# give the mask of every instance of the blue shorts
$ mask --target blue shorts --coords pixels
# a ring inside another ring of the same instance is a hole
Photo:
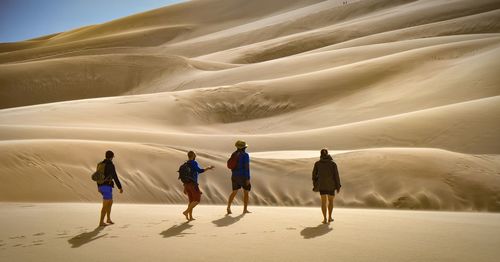
[[[103,200],[111,200],[113,199],[112,194],[112,186],[108,185],[100,185],[102,186],[98,186],[98,189],[101,194],[102,194],[103,198]]]

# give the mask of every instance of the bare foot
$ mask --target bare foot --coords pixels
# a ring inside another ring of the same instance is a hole
[[[229,208],[227,208],[227,214],[232,214],[231,209]]]
[[[104,223],[99,223],[99,227],[104,227],[108,225]]]
[[[326,219],[322,221],[322,224],[327,224],[327,223]]]
[[[329,221],[329,223],[334,221],[334,219],[333,218],[329,218],[328,223]]]
[[[183,212],[183,215],[185,215],[187,221],[188,220],[189,221],[190,220],[188,216],[188,211],[187,210]]]
[[[107,224],[112,224],[110,225],[115,224],[113,221],[109,220],[108,219]]]
[[[193,221],[196,220],[196,218],[195,220],[192,216],[189,220],[189,221]]]
[[[244,214],[248,213],[252,213],[250,211],[246,210],[243,211]]]

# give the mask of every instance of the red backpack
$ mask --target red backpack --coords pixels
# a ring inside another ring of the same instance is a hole
[[[227,161],[227,167],[232,170],[236,169],[236,167],[237,167],[240,154],[240,152],[238,151],[234,151],[231,156]]]

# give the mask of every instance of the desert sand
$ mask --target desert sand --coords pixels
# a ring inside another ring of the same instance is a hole
[[[96,204],[0,204],[0,260],[7,261],[307,261],[496,261],[500,253],[497,246],[500,241],[500,214],[485,213],[409,211],[354,209],[335,209],[336,221],[328,226],[320,223],[318,209],[299,207],[252,207],[253,213],[244,215],[236,213],[226,217],[224,206],[201,205],[195,212],[196,221],[186,222],[180,213],[186,207],[175,205],[152,205],[118,204],[114,206],[113,218],[117,224],[98,228],[95,212],[100,206]],[[11,217],[18,218],[14,222]]]
[[[182,261],[180,250],[193,240],[200,247],[203,260],[224,261],[226,254],[248,261],[323,261],[332,254],[344,261],[498,261],[498,215],[484,212],[500,212],[500,2],[496,0],[420,0],[363,0],[359,1],[283,0],[201,0],[188,1],[112,21],[15,43],[0,43],[0,201],[1,215],[0,256],[11,259],[23,246],[22,260],[74,257],[76,262],[97,259],[88,252],[97,246],[134,251],[139,239],[143,248],[134,253],[114,254],[118,258],[139,260],[149,254],[154,262],[170,255],[173,261]],[[231,191],[230,172],[225,165],[237,139],[248,141],[251,160],[252,188],[250,203],[256,214],[230,220],[235,225],[219,228],[211,221],[224,220],[220,211]],[[312,191],[311,172],[321,148],[329,148],[339,168],[343,188],[334,201],[339,213],[333,226],[317,228],[319,197]],[[114,161],[125,191],[117,197],[116,215],[120,223],[112,227],[94,230],[100,197],[90,176],[107,149],[116,152]],[[196,210],[201,219],[186,225],[177,216],[186,199],[176,172],[190,150],[196,150],[201,166],[215,165],[215,169],[200,176],[203,203]],[[246,253],[233,242],[247,239],[251,247],[265,253]]]

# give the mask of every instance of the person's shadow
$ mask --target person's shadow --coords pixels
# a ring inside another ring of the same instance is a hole
[[[245,215],[244,213],[234,217],[230,216],[229,214],[226,214],[223,218],[212,221],[212,223],[216,225],[218,227],[222,227],[229,226],[239,221]]]
[[[315,227],[308,227],[304,228],[300,233],[301,235],[304,239],[309,239],[321,236],[326,234],[333,230],[334,229],[330,228],[328,224],[321,224]]]
[[[78,248],[87,243],[94,241],[107,235],[108,234],[104,234],[99,236],[97,235],[105,228],[101,226],[99,226],[92,231],[90,232],[85,232],[78,235],[68,240],[68,243],[72,245],[72,248]]]
[[[173,237],[175,236],[182,237],[185,235],[190,234],[195,234],[193,233],[186,233],[182,231],[184,231],[194,226],[192,225],[190,225],[189,222],[185,222],[179,225],[175,225],[164,231],[160,233],[164,238]]]

